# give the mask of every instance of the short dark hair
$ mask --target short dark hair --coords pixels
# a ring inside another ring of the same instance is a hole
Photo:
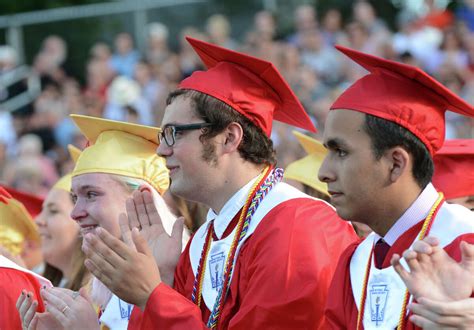
[[[239,113],[226,103],[214,97],[198,91],[186,89],[178,89],[169,94],[166,102],[168,106],[177,96],[189,97],[193,103],[193,107],[197,115],[207,122],[213,125],[203,129],[203,134],[199,137],[205,147],[204,152],[204,157],[207,161],[211,161],[215,160],[215,146],[207,141],[219,134],[231,123],[236,122],[243,128],[243,138],[238,148],[240,156],[247,161],[257,164],[276,165],[276,154],[271,139],[265,134],[261,128],[257,126],[244,116]]]
[[[413,161],[412,174],[415,180],[422,189],[431,181],[434,170],[434,166],[432,158],[427,148],[417,137],[404,127],[392,122],[366,113],[365,118],[364,129],[371,139],[371,144],[374,155],[377,160],[381,158],[385,151],[396,146],[400,146],[413,156]]]

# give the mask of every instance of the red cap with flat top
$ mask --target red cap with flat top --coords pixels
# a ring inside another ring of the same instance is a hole
[[[195,90],[212,96],[224,102],[249,119],[270,137],[273,119],[314,132],[316,129],[303,107],[287,83],[277,70],[272,63],[241,53],[237,52],[195,39],[187,37],[188,41],[202,60],[208,69],[207,71],[197,71],[180,83],[179,88]]]
[[[370,73],[358,80],[343,93],[331,106],[331,110],[340,109],[347,109],[362,112],[394,122],[407,129],[420,139],[428,149],[432,156],[443,146],[445,135],[445,111],[449,110],[470,117],[474,117],[474,108],[419,68],[388,60],[337,45],[337,49],[369,71]]]
[[[454,140],[447,140],[443,146],[434,157],[434,175],[432,181],[436,189],[444,193],[446,198],[450,199],[474,195],[474,139],[458,139]]]

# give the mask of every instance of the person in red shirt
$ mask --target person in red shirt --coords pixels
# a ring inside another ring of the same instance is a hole
[[[351,226],[337,217],[333,207],[324,201],[313,198],[282,182],[283,171],[275,166],[275,155],[270,137],[273,119],[305,129],[316,131],[302,106],[285,81],[271,63],[188,37],[189,42],[207,67],[208,71],[197,71],[181,82],[178,89],[169,95],[162,126],[161,143],[156,152],[166,159],[171,181],[170,191],[186,199],[197,201],[210,207],[206,222],[195,234],[176,264],[172,257],[179,248],[176,240],[160,231],[156,233],[156,244],[161,244],[166,254],[157,260],[157,268],[137,229],[132,230],[138,252],[133,251],[102,229],[97,235],[87,235],[86,240],[90,246],[86,263],[90,270],[121,298],[138,306],[133,311],[128,329],[147,329],[156,325],[168,329],[291,329],[315,329],[320,324],[331,278],[338,258],[343,249],[357,238]],[[147,212],[138,212],[133,207],[128,209],[129,217],[160,228],[153,209],[146,207]],[[172,286],[167,285],[160,279],[174,273]]]
[[[331,287],[325,313],[326,318],[323,329],[411,329],[416,326],[407,319],[407,306],[410,296],[404,283],[390,264],[391,255],[402,253],[417,240],[429,235],[439,238],[441,247],[458,262],[461,256],[460,244],[463,240],[474,244],[473,222],[474,214],[464,207],[446,203],[442,194],[437,192],[431,182],[433,171],[433,157],[443,144],[445,133],[445,123],[444,116],[447,109],[469,116],[474,116],[474,108],[418,68],[377,57],[343,47],[337,46],[339,50],[370,72],[358,80],[344,92],[332,105],[327,118],[323,141],[329,151],[319,171],[319,179],[327,183],[332,202],[340,216],[344,219],[366,223],[374,232],[363,241],[348,247],[341,257]]]
[[[0,254],[0,329],[22,329],[22,326],[19,313],[16,308],[17,299],[20,295],[22,300],[26,299],[31,304],[35,304],[40,311],[44,311],[44,304],[39,292],[42,285],[51,286],[49,281],[25,268],[20,266],[4,256]],[[7,243],[7,237],[0,238],[0,243],[4,244],[4,248],[13,255],[17,254],[21,252],[21,244],[27,235],[31,235],[31,231],[36,231],[32,217],[21,202],[15,199],[0,185],[0,231],[9,235]],[[27,201],[34,203],[34,198]],[[23,198],[28,199],[27,195],[23,195]]]

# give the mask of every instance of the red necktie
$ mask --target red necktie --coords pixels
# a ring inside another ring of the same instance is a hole
[[[381,269],[386,255],[390,249],[390,245],[389,245],[381,238],[380,238],[375,245],[374,252],[374,259],[376,268]]]

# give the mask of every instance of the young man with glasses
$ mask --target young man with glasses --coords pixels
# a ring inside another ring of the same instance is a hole
[[[170,191],[184,198],[200,202],[210,207],[206,223],[197,231],[177,263],[169,258],[178,247],[172,236],[161,234],[156,237],[169,250],[158,263],[158,270],[143,267],[150,256],[136,229],[133,233],[138,252],[134,252],[105,232],[88,238],[94,251],[89,253],[91,270],[120,297],[140,307],[134,310],[129,328],[150,328],[155,325],[167,329],[197,329],[208,328],[233,329],[316,329],[321,321],[329,283],[341,251],[357,238],[351,226],[338,218],[330,204],[311,197],[282,182],[283,171],[275,167],[276,159],[270,135],[273,119],[313,131],[314,127],[299,101],[271,63],[194,39],[187,39],[209,69],[194,73],[180,84],[179,89],[168,96],[158,154],[166,159],[171,181]],[[154,222],[152,208],[147,214],[131,209],[128,217]],[[166,285],[159,278],[174,273],[174,289]],[[108,272],[109,267],[102,267],[105,263],[112,264],[114,271]]]

